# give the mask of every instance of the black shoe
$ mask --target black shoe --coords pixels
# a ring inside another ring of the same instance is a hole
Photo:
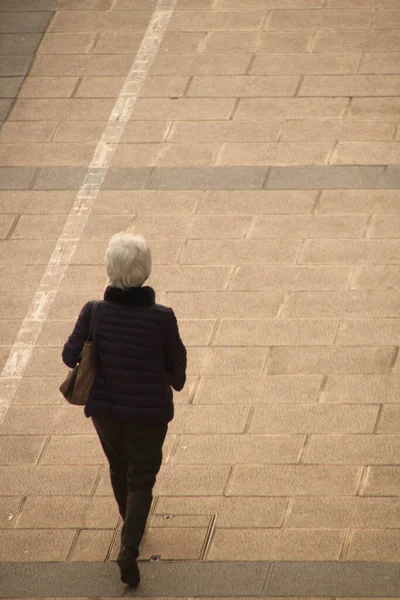
[[[136,561],[128,567],[129,569],[123,565],[119,563],[121,574],[121,581],[125,584],[131,587],[137,587],[140,582],[140,572]]]

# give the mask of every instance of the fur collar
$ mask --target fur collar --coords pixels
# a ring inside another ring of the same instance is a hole
[[[105,291],[104,300],[128,306],[149,306],[155,304],[155,292],[151,287],[147,286],[136,288],[138,287],[133,287],[123,290],[112,286],[108,286]]]

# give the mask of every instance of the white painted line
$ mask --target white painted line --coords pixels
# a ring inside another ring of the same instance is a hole
[[[77,193],[75,201],[40,282],[11,350],[8,358],[0,376],[0,424],[2,423],[20,382],[26,370],[39,335],[53,303],[61,282],[69,265],[109,168],[128,121],[161,43],[177,0],[159,0],[143,38],[141,45],[130,70],[125,80],[95,151],[81,187]]]

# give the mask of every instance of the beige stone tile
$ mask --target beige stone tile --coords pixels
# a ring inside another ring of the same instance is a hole
[[[66,434],[72,435],[89,433],[94,435],[94,430],[91,421],[85,418],[84,414],[78,410],[73,406],[67,404],[62,406],[10,406],[4,419],[2,426],[2,432],[8,435],[35,435]]]
[[[111,112],[113,101],[112,99],[19,99],[15,104],[9,118],[15,121],[23,121],[27,120],[38,121],[48,120],[49,121],[70,120],[74,121],[79,120],[107,120]]]
[[[327,0],[326,8],[339,9],[346,8],[350,9],[371,8],[389,8],[397,6],[397,0]]]
[[[400,108],[400,98],[396,97],[379,98],[375,97],[369,98],[354,98],[351,103],[348,118],[360,120],[365,119],[384,121],[397,121]]]
[[[400,192],[397,190],[324,190],[316,206],[316,212],[329,214],[336,213],[367,213],[400,213]]]
[[[73,496],[67,497],[44,497],[38,496],[27,498],[19,515],[15,528],[30,529],[99,529],[115,529],[118,521],[118,511],[114,498]]]
[[[339,96],[395,96],[399,94],[400,90],[399,78],[392,75],[347,75],[321,76],[306,76],[302,84],[299,92],[299,96],[330,96],[334,95]]]
[[[0,346],[12,346],[19,331],[22,324],[22,319],[18,320],[1,320],[0,341]]]
[[[351,267],[329,267],[279,266],[269,266],[259,265],[255,266],[248,265],[238,267],[228,289],[239,291],[255,290],[260,291],[275,288],[289,290],[329,290],[347,289],[349,278],[351,271]]]
[[[0,239],[6,239],[7,236],[11,228],[11,227],[14,223],[15,217],[14,217],[10,215],[1,215],[0,213]]]
[[[63,55],[70,54],[83,54],[89,52],[92,47],[95,40],[95,33],[45,33],[45,34],[37,51],[38,54],[59,54]]]
[[[364,52],[366,51],[373,35],[371,31],[355,30],[347,31],[343,29],[317,31],[314,39],[313,40],[312,51],[318,53],[342,53],[347,52],[351,53]]]
[[[174,392],[174,405],[181,404],[187,404],[192,401],[196,389],[197,389],[199,377],[195,376],[187,376],[186,383],[184,389],[180,392]]]
[[[119,144],[113,160],[113,166],[128,166],[132,167],[147,166],[211,166],[220,147],[215,144],[165,144]]]
[[[0,347],[0,368],[3,369],[9,357],[9,356],[11,349],[10,347]]]
[[[375,464],[381,464],[386,465],[396,463],[400,445],[400,441],[399,436],[387,435],[320,435],[311,437],[305,459],[305,463],[326,464],[366,465]]]
[[[2,144],[0,147],[0,160],[4,166],[57,166],[61,163],[65,166],[85,166],[89,164],[95,149],[95,144],[64,144],[32,143],[29,144],[19,143],[17,144]]]
[[[365,404],[397,403],[400,389],[400,377],[393,375],[354,375],[350,376],[329,376],[326,385],[321,394],[321,402],[344,404],[356,403]]]
[[[140,552],[140,558],[144,560],[148,560],[153,556],[160,556],[162,560],[199,560],[207,532],[207,527],[201,528],[173,528],[169,529],[161,528],[152,528],[148,529]]]
[[[168,140],[174,142],[187,142],[193,140],[197,142],[223,142],[246,141],[250,142],[273,141],[277,141],[282,125],[278,122],[260,122],[220,121],[211,121],[207,122],[195,121],[177,121],[173,125],[168,136]]]
[[[73,265],[68,267],[63,279],[60,285],[60,289],[65,290],[95,290],[102,291],[108,280],[104,266],[87,266],[85,265],[81,266]],[[50,322],[51,327],[55,326],[64,331],[64,322]]]
[[[316,54],[257,54],[251,67],[250,74],[267,75],[282,75],[287,74],[312,75],[323,74],[332,75],[339,74],[356,73],[362,55],[354,53]]]
[[[227,494],[236,495],[293,496],[320,496],[325,494],[328,489],[331,495],[342,496],[347,496],[356,494],[362,468],[354,466],[269,465],[268,465],[239,465],[234,467],[233,474],[228,486]]]
[[[183,237],[187,239],[198,239],[211,238],[215,239],[234,238],[243,238],[250,223],[250,218],[241,216],[211,216],[199,215],[187,217],[188,216],[165,216],[159,217],[144,215],[135,218],[133,222],[133,227],[137,230],[142,232],[146,237],[159,239],[168,238],[174,239]]]
[[[147,77],[140,94],[143,97],[171,97],[182,96],[185,94],[185,90],[189,82],[189,76],[150,76]],[[210,94],[206,95],[210,97]]]
[[[235,465],[244,464],[298,463],[304,442],[304,436],[289,435],[230,435],[184,435],[180,436],[178,448],[172,460],[173,464],[231,464]]]
[[[270,121],[280,121],[290,119],[340,119],[343,115],[348,102],[346,98],[283,98],[278,101],[276,99],[252,98],[245,98],[240,101],[234,116],[234,120],[265,120],[266,115]],[[359,119],[363,117],[358,116]]]
[[[71,465],[75,464],[94,465],[102,465],[107,461],[97,436],[94,432],[93,435],[53,435],[50,440],[41,459],[40,463],[44,465]]]
[[[207,555],[208,560],[242,560],[246,561],[265,560],[282,561],[291,560],[338,560],[341,552],[345,537],[345,531],[291,530],[276,530],[260,529],[256,531],[252,529],[221,529],[217,528]]]
[[[160,266],[153,267],[151,276],[149,282],[156,290],[171,292],[212,291],[221,291],[226,289],[230,271],[229,267],[208,267],[194,266],[186,267],[181,265],[171,266],[166,265]]]
[[[171,433],[182,434],[208,434],[239,433],[243,432],[248,418],[249,410],[249,406],[203,406],[183,405],[176,408],[174,420],[170,423],[169,430]]]
[[[73,77],[27,77],[19,93],[19,98],[66,98],[71,97],[79,78]]]
[[[312,29],[316,28],[321,29],[349,29],[353,30],[362,29],[369,29],[374,15],[374,10],[307,10],[273,10],[265,26],[267,29]]]
[[[398,316],[398,302],[399,292],[394,290],[384,291],[377,291],[332,292],[294,292],[289,299],[285,306],[283,316],[288,317],[299,317],[308,318],[312,317],[331,318],[337,317],[346,318],[394,317]]]
[[[383,530],[379,529],[371,530],[352,531],[350,534],[349,544],[346,554],[346,560],[351,561],[378,561],[397,562],[400,546],[400,529],[390,530]]]
[[[256,8],[273,9],[302,9],[321,8],[323,4],[323,0],[218,0],[214,8],[221,9],[246,9],[248,10]]]
[[[377,29],[389,29],[400,28],[400,18],[398,13],[395,9],[389,10],[380,10],[375,12],[373,23],[373,27]]]
[[[65,215],[22,215],[18,221],[17,225],[12,235],[12,239],[52,239],[57,240],[61,233],[66,219]]]
[[[27,377],[34,376],[66,376],[66,368],[61,359],[61,348],[49,347],[40,347],[36,346],[33,350],[29,364],[26,369],[25,373]]]
[[[86,142],[98,142],[105,127],[106,123],[105,121],[90,121],[86,122],[82,121],[66,121],[58,124],[54,139],[55,142],[73,143]]]
[[[366,498],[358,497],[354,498],[332,497],[304,498],[295,498],[292,507],[289,512],[286,522],[288,528],[306,528],[339,529],[346,527],[367,529],[389,527],[399,527],[399,500],[394,498]]]
[[[389,434],[396,434],[400,433],[400,413],[399,406],[395,405],[389,406],[383,406],[383,409],[376,433]]]
[[[27,311],[33,296],[33,290],[29,291],[9,292],[2,292],[0,295],[0,313],[3,319],[21,319],[25,317]]]
[[[7,267],[2,266],[0,269],[0,291],[27,290],[31,289],[36,290],[42,275],[44,271],[44,267],[11,266]]]
[[[15,530],[7,530],[2,533],[2,543],[0,547],[0,560],[3,562],[34,562],[41,561],[46,562],[61,561],[65,561],[66,559],[74,537],[74,530],[69,530],[59,531],[49,529],[44,531],[28,530],[21,531]]]
[[[361,345],[370,344],[395,345],[399,343],[400,337],[400,326],[399,319],[393,318],[387,318],[383,319],[346,319],[340,322],[337,338],[335,342],[338,345]]]
[[[258,348],[216,348],[192,347],[188,349],[188,367],[187,372],[191,375],[200,375],[209,374],[220,375],[229,374],[233,375],[256,374],[261,372],[269,352],[268,347],[261,350]]]
[[[367,496],[398,496],[398,492],[400,480],[400,468],[397,466],[369,466],[367,469],[365,482],[360,495]]]
[[[156,57],[150,69],[150,75],[181,75],[227,75],[244,74],[250,62],[251,54],[212,54],[208,55],[194,54],[158,54]],[[173,34],[174,38],[182,35],[175,32]],[[189,34],[192,36],[202,34]]]
[[[13,122],[10,121],[4,122],[0,131],[0,143],[22,142],[50,142],[56,129],[56,124],[52,122],[40,121]]]
[[[268,53],[295,53],[306,52],[311,35],[311,31],[274,31],[246,32],[243,31],[239,32],[210,32],[203,47],[203,53],[219,54],[232,53],[238,54],[255,52]]]
[[[397,164],[400,160],[400,143],[396,142],[360,143],[356,143],[340,142],[336,147],[333,155],[330,160],[330,164],[337,164],[344,165],[349,164],[353,165],[357,164],[368,165]]]
[[[350,374],[369,373],[388,373],[391,367],[395,348],[386,346],[380,347],[369,346],[357,347],[353,346],[329,347],[313,347],[296,347],[277,347],[272,349],[272,353],[268,365],[268,372],[274,374],[280,373],[284,374],[297,373],[311,374],[316,373]]]
[[[256,407],[250,424],[249,433],[303,433],[307,434],[318,433],[372,433],[374,428],[378,413],[378,406],[339,406],[327,405],[323,406],[315,405],[260,406]]]
[[[287,121],[282,133],[282,141],[337,141],[389,141],[393,139],[395,124],[390,122],[360,121],[332,121],[328,120],[322,121]]]
[[[113,6],[113,10],[145,10],[151,8],[155,8],[157,4],[157,0],[116,0]],[[176,5],[176,9],[180,11],[183,10],[209,10],[213,8],[214,0],[204,0],[200,3],[196,0],[177,0]]]
[[[76,191],[35,191],[22,190],[20,191],[0,191],[0,212],[5,213],[44,214],[69,214],[76,196]],[[12,242],[16,245],[20,242]]]
[[[332,147],[331,143],[302,143],[301,145],[297,143],[281,143],[266,143],[262,144],[254,143],[229,143],[225,144],[218,159],[218,164],[225,165],[263,165],[267,164],[274,165],[304,165],[327,164],[331,151]]]
[[[216,514],[219,528],[242,527],[277,527],[281,525],[286,507],[286,499],[282,498],[238,497],[217,496],[209,497],[195,496],[191,497],[159,497],[155,510],[156,514],[163,515],[209,515]]]
[[[14,524],[15,518],[22,500],[22,497],[11,496],[7,497],[3,496],[4,497],[0,497],[0,530],[12,528]]]
[[[115,33],[110,32],[106,33],[101,33],[94,49],[93,53],[104,54],[130,54],[132,59],[134,54],[138,51],[143,38],[143,33],[129,33],[123,32]],[[205,32],[166,32],[160,44],[159,51],[160,54],[167,53],[196,53],[205,36]]]
[[[76,11],[70,10],[63,12],[57,12],[54,17],[48,29],[51,32],[76,32],[131,31],[137,31],[144,32],[152,16],[151,12],[128,11],[120,12],[114,11],[108,12],[99,12],[87,10],[83,11]]]
[[[400,244],[398,240],[392,240],[312,240],[307,242],[302,256],[300,262],[306,264],[351,264],[355,265],[370,264],[391,264],[399,262]]]
[[[186,95],[190,97],[242,97],[293,96],[296,90],[299,79],[297,76],[247,76],[195,76],[192,80]]]
[[[215,324],[215,320],[197,319],[192,320],[181,320],[179,324],[181,337],[186,346],[208,346]]]
[[[82,10],[83,11],[107,11],[112,8],[113,0],[57,0],[57,10],[60,11]]]
[[[158,217],[162,215],[189,215],[195,212],[196,206],[204,196],[204,191],[192,191],[144,190],[142,191],[101,191],[98,196],[95,204],[93,208],[93,214],[128,214],[132,215],[139,214],[154,215]],[[132,123],[132,126],[136,127],[136,123]]]
[[[395,238],[400,237],[399,229],[400,225],[400,215],[395,215],[391,214],[389,215],[373,215],[367,233],[367,237],[372,238]]]
[[[104,240],[104,242],[108,242],[109,238],[114,234],[121,231],[126,231],[131,228],[133,220],[131,215],[93,215],[88,217],[87,223],[83,230],[81,238],[83,240]]]
[[[228,465],[170,465],[163,468],[157,478],[157,482],[154,491],[155,495],[162,496],[172,496],[211,495],[209,496],[221,495],[225,487],[227,481],[230,468]]]
[[[244,12],[232,11],[196,11],[186,12],[177,10],[173,13],[168,25],[168,31],[221,31],[250,30],[260,30],[265,16],[265,11],[248,11]]]
[[[0,461],[2,465],[10,465],[33,464],[37,462],[44,446],[46,437],[28,435],[22,436],[0,435]]]
[[[263,346],[308,345],[329,345],[333,343],[338,325],[337,320],[305,320],[283,319],[251,319],[233,320],[223,319],[220,323],[212,345],[218,346]]]
[[[188,240],[179,258],[181,264],[217,264],[221,265],[226,264],[277,264],[294,263],[299,247],[300,241],[295,240]]]
[[[214,292],[193,293],[167,292],[166,301],[168,305],[173,306],[175,311],[179,318],[247,318],[250,313],[254,318],[276,317],[283,298],[282,293],[278,291],[272,291],[261,293],[233,292],[228,293]]]
[[[37,55],[29,76],[39,77],[46,76],[65,77],[76,76],[74,77],[95,76],[127,76],[134,58],[130,55],[123,55],[109,54],[99,55],[94,54],[60,55],[43,55]],[[103,119],[109,118],[104,115]],[[76,115],[75,119],[79,119]]]
[[[52,405],[61,403],[61,396],[59,391],[60,381],[59,375],[58,377],[25,377],[21,379],[13,400],[13,405]]]
[[[140,98],[136,103],[131,116],[131,120],[138,121],[147,120],[151,114],[152,120],[205,120],[211,120],[230,119],[236,101],[232,98],[183,98],[175,100],[167,98],[163,99],[151,98]]]
[[[384,52],[380,53],[368,53],[364,55],[363,60],[360,67],[359,72],[365,74],[398,74],[400,71],[400,52]]]
[[[70,264],[83,265],[87,264],[92,265],[104,265],[104,255],[107,245],[105,240],[98,242],[92,240],[78,242],[77,249]],[[183,241],[175,240],[150,240],[153,262],[153,264],[170,265],[175,263]],[[87,300],[92,299],[88,297]],[[67,315],[66,318],[71,315]],[[1,253],[1,244],[0,251]]]
[[[299,214],[310,213],[316,200],[316,192],[312,191],[263,191],[207,191],[203,198],[199,202],[196,212],[206,214],[226,214],[230,215],[239,214],[243,215],[264,214]]]
[[[240,404],[252,405],[263,404],[299,404],[316,402],[321,382],[321,376],[286,376],[256,375],[251,378],[234,376],[206,376],[201,378],[194,400],[195,404],[227,404],[231,405]]]
[[[400,47],[398,45],[400,37],[400,29],[398,28],[396,29],[385,29],[380,31],[375,29],[372,33],[368,44],[367,45],[366,50],[369,52],[391,52],[389,51],[398,52]]]
[[[269,215],[268,217],[256,217],[253,227],[250,234],[251,238],[286,238],[290,239],[301,238],[351,238],[362,237],[367,224],[367,216],[343,215],[334,216],[316,215],[276,216]]]
[[[355,270],[350,288],[351,289],[377,289],[375,290],[396,288],[400,287],[400,266],[393,266],[382,265],[378,266],[373,266],[359,267]]]
[[[91,494],[100,468],[96,466],[28,466],[14,466],[0,467],[0,477],[2,493],[5,495],[30,496],[69,496],[73,495],[88,496]]]
[[[73,562],[104,562],[113,539],[114,531],[112,530],[89,530],[82,530],[79,534],[76,545],[69,559]]]
[[[137,52],[140,46],[143,36],[143,32],[132,33],[120,31],[121,32],[101,32],[93,49],[93,54],[130,54],[133,63],[133,54]]]

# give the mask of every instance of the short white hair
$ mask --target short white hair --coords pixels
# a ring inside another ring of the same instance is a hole
[[[140,287],[149,277],[151,272],[152,262],[151,253],[146,241],[143,236],[125,232],[114,234],[109,241],[105,256],[106,270],[111,286],[123,289],[134,287]]]

